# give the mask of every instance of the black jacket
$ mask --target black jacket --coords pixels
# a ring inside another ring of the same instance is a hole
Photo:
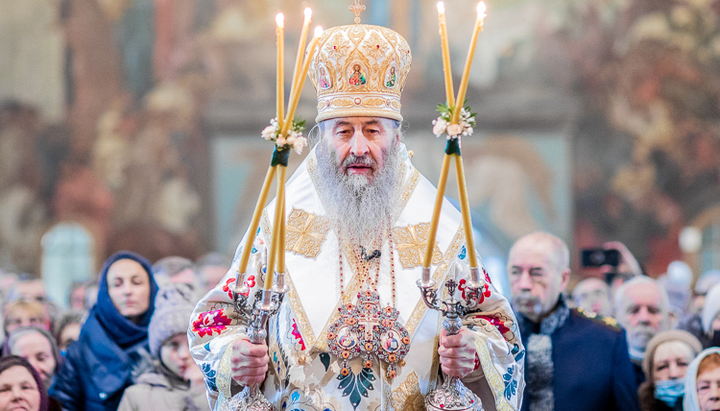
[[[638,411],[639,407],[635,375],[629,357],[625,330],[613,324],[613,321],[594,314],[584,314],[572,308],[567,319],[551,336],[554,373],[553,391],[555,411],[603,411],[607,410]],[[527,338],[537,326],[518,312],[518,318],[523,342],[527,348]],[[522,411],[529,411],[529,399],[527,395],[523,400]]]

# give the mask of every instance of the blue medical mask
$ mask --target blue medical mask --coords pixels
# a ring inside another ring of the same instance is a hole
[[[670,407],[674,407],[677,401],[684,393],[684,379],[678,379],[676,380],[669,380],[657,382],[655,384],[655,390],[654,395],[656,399],[662,401]]]

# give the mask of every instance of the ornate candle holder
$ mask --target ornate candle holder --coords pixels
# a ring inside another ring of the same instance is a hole
[[[275,273],[276,281],[271,290],[263,290],[256,292],[254,304],[249,304],[249,291],[244,284],[238,288],[235,294],[235,309],[245,320],[248,325],[247,334],[251,343],[256,344],[262,343],[267,338],[267,324],[270,317],[278,312],[287,289],[284,279],[285,273]],[[221,411],[275,411],[274,407],[261,392],[258,383],[245,387],[242,391],[234,396],[221,407]]]
[[[443,327],[449,335],[458,334],[462,326],[462,316],[470,313],[480,311],[471,309],[477,305],[484,283],[478,275],[478,268],[471,268],[471,280],[467,283],[464,302],[456,299],[454,295],[458,285],[456,281],[452,279],[446,281],[444,285],[447,289],[450,298],[443,300],[439,300],[437,283],[429,277],[429,268],[422,268],[426,271],[424,278],[428,278],[427,283],[421,279],[416,282],[421,291],[423,300],[428,307],[438,311],[444,316]],[[457,411],[464,410],[483,411],[481,400],[456,377],[444,375],[444,380],[441,386],[429,392],[424,399],[427,410],[446,411]]]

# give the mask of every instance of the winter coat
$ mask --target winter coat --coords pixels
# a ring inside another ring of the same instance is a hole
[[[119,406],[118,411],[157,411],[162,410],[185,411],[208,411],[209,407],[204,389],[198,392],[190,389],[189,385],[183,386],[173,385],[167,376],[159,373],[145,373],[140,376],[135,384],[126,389]]]
[[[130,252],[119,252],[108,259],[103,267],[98,293],[98,298],[81,330],[78,341],[69,346],[63,363],[49,392],[50,396],[59,400],[64,410],[109,411],[116,410],[126,387],[132,384],[132,370],[144,359],[149,357],[148,351],[147,328],[154,310],[154,301],[158,288],[153,277],[150,263],[145,258]],[[121,315],[114,305],[108,293],[107,274],[109,267],[115,262],[122,259],[130,259],[139,262],[148,274],[150,282],[150,306],[136,324]]]

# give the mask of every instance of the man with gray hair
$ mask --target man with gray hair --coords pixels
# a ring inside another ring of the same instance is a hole
[[[638,385],[646,380],[642,369],[642,361],[644,357],[647,344],[657,333],[670,329],[669,306],[669,300],[664,288],[653,279],[646,276],[638,276],[626,282],[615,292],[615,312],[618,323],[627,331],[628,337],[629,354],[634,366]]]
[[[570,278],[569,257],[568,248],[560,238],[545,232],[536,232],[520,238],[510,249],[507,269],[512,291],[513,306],[518,317],[522,339],[526,349],[526,379],[525,400],[522,407],[522,411],[635,410],[639,408],[635,378],[629,358],[625,332],[610,319],[592,313],[567,308],[563,294]]]
[[[445,334],[437,311],[428,309],[416,284],[422,277],[423,260],[437,189],[413,167],[401,133],[400,94],[410,66],[410,47],[398,33],[382,27],[358,24],[327,29],[319,39],[309,74],[318,92],[317,143],[285,185],[286,241],[284,272],[288,290],[276,316],[269,321],[267,343],[250,344],[246,328],[247,319],[232,309],[238,294],[255,296],[262,286],[268,244],[273,232],[275,202],[266,207],[259,230],[247,233],[226,276],[196,306],[189,332],[192,355],[205,373],[209,399],[214,409],[221,409],[242,386],[262,383],[264,394],[277,409],[323,409],[360,411],[424,409],[424,396],[441,382],[440,371],[462,379],[480,398],[484,409],[519,409],[524,386],[522,357],[524,353],[512,307],[484,275],[477,302],[472,304],[457,335]],[[454,267],[458,267],[456,297],[462,298],[469,275],[461,213],[445,199],[431,256],[432,276],[438,285],[453,278]],[[244,244],[252,246],[250,266],[238,273]],[[396,79],[392,82],[383,81],[392,72]],[[333,75],[319,82],[324,73]]]

